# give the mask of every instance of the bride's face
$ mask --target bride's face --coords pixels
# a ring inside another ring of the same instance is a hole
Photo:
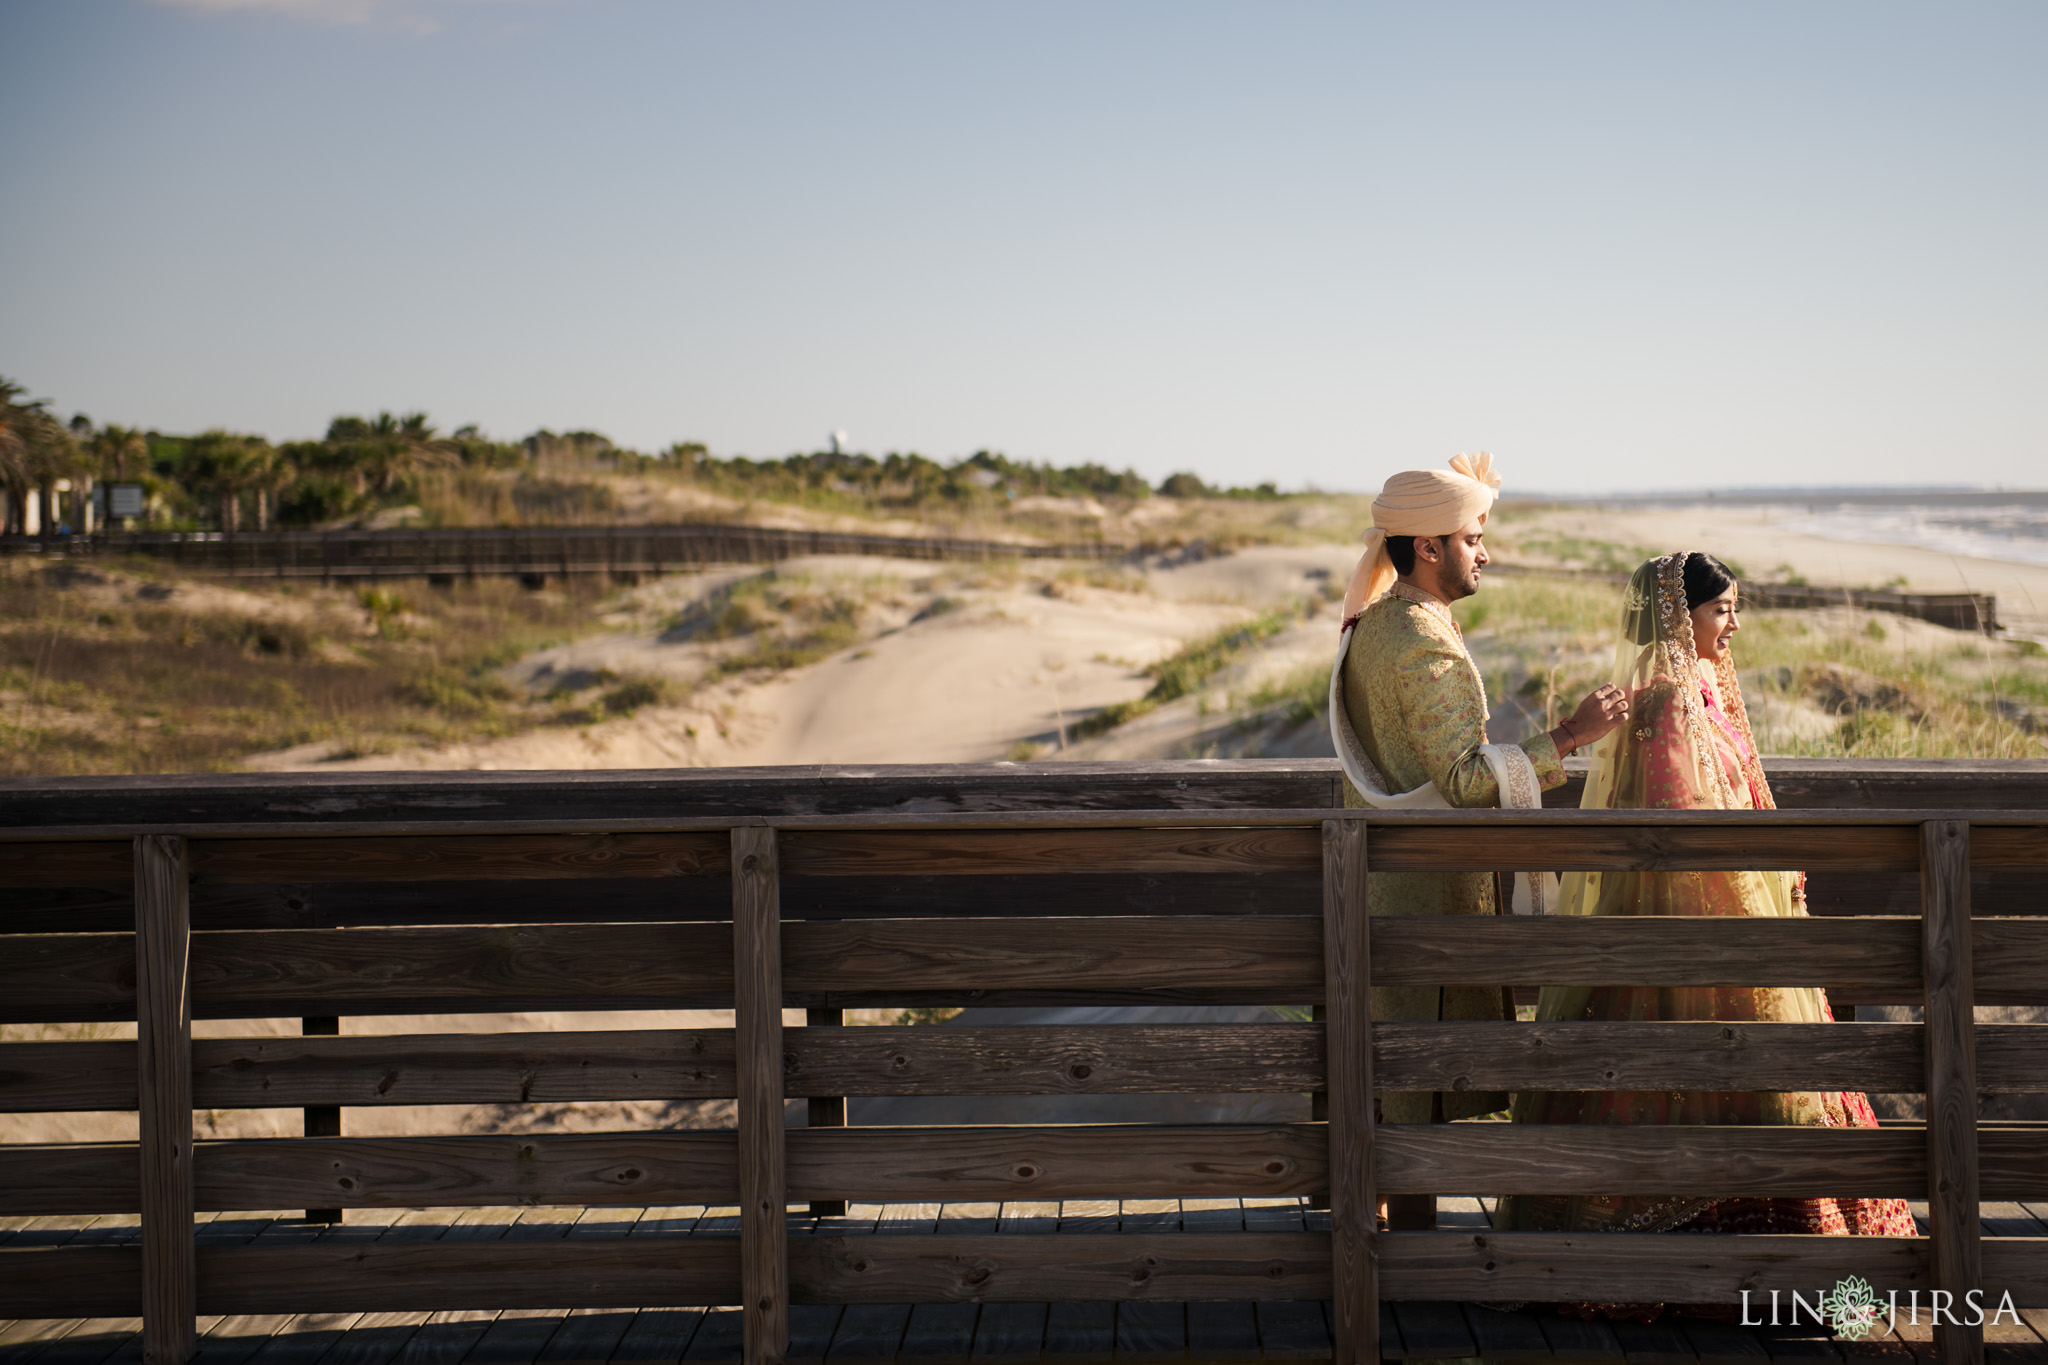
[[[1691,613],[1695,652],[1701,661],[1716,662],[1726,656],[1733,636],[1739,629],[1737,601],[1737,585],[1732,585],[1719,596],[1692,608]]]

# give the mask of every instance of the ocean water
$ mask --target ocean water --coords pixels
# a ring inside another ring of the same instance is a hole
[[[1773,523],[1783,530],[1850,542],[1910,545],[1953,555],[2048,566],[2048,497],[2032,494],[2003,499],[1987,494],[1982,502],[1943,499],[1917,503],[1902,498],[1852,499],[1832,503],[1820,500],[1784,505]]]

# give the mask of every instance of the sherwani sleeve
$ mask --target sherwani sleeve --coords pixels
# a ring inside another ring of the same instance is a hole
[[[1397,685],[1409,731],[1432,780],[1453,808],[1485,808],[1499,805],[1498,786],[1491,767],[1479,750],[1486,741],[1484,697],[1476,674],[1454,644],[1429,637],[1405,649],[1397,665]],[[1543,790],[1557,787],[1565,778],[1557,748],[1547,733],[1540,733],[1519,745],[1530,759]]]

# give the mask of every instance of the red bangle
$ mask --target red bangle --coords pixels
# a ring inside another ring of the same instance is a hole
[[[1564,729],[1570,741],[1570,749],[1575,752],[1580,746],[1574,730],[1570,727],[1567,721],[1561,718],[1558,724],[1558,728]]]

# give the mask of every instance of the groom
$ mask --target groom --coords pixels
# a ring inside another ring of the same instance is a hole
[[[1353,630],[1333,689],[1331,721],[1340,754],[1353,742],[1371,762],[1359,771],[1383,779],[1381,791],[1364,791],[1347,775],[1345,805],[1474,808],[1540,804],[1540,792],[1563,783],[1562,756],[1599,738],[1627,717],[1627,698],[1611,684],[1588,696],[1565,722],[1512,748],[1482,754],[1489,714],[1482,682],[1451,612],[1451,604],[1475,593],[1487,562],[1483,532],[1500,483],[1489,453],[1455,456],[1448,470],[1414,470],[1393,475],[1373,504],[1373,526],[1345,603],[1345,624]],[[1493,872],[1375,872],[1369,880],[1369,912],[1374,915],[1489,915],[1501,912]],[[1374,987],[1371,1008],[1375,1020],[1514,1020],[1511,991],[1499,986]],[[1510,1097],[1496,1092],[1382,1092],[1381,1122],[1442,1122],[1506,1109]],[[1434,1195],[1391,1197],[1389,1225],[1398,1230],[1434,1227]],[[1502,776],[1517,790],[1502,800]]]

